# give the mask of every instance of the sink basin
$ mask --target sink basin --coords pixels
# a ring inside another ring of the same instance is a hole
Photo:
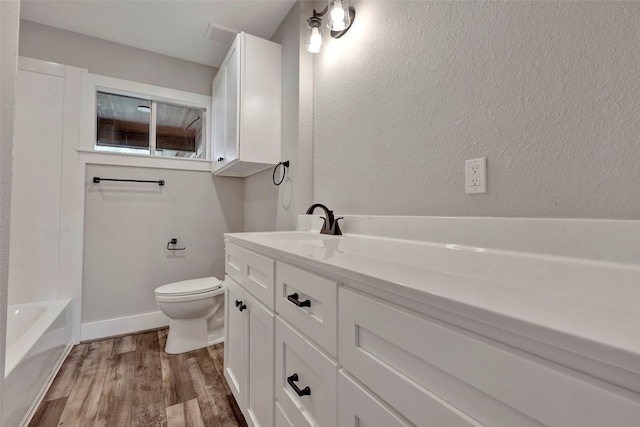
[[[266,232],[252,233],[253,236],[258,237],[262,237],[274,240],[296,241],[313,240],[317,240],[338,239],[343,236],[338,236],[323,234],[318,233],[320,232],[308,232],[292,231],[290,232]]]

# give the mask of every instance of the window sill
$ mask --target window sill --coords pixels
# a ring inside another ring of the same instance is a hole
[[[204,159],[197,159],[175,158],[137,154],[119,153],[113,153],[100,151],[76,149],[85,164],[95,164],[125,166],[153,168],[183,170],[211,172],[211,161]]]

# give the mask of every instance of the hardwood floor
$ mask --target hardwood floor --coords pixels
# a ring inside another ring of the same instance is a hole
[[[168,355],[163,350],[166,340],[167,329],[79,344],[74,347],[64,363],[29,425],[42,427],[57,426],[78,427],[101,426],[115,427],[154,426],[216,427],[247,426],[245,421],[223,377],[223,345],[221,344],[178,355]]]

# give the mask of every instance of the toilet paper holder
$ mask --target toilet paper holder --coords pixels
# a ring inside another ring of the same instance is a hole
[[[167,250],[185,250],[186,248],[187,247],[180,248],[176,248],[174,247],[170,248],[170,245],[176,245],[178,240],[176,239],[178,238],[172,238],[167,244]]]

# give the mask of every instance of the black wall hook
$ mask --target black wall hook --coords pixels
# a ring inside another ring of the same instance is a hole
[[[168,246],[172,245],[176,245],[177,244],[177,240],[176,238],[172,238],[167,244],[167,250],[185,250],[186,248],[187,247],[179,248],[171,248]]]

